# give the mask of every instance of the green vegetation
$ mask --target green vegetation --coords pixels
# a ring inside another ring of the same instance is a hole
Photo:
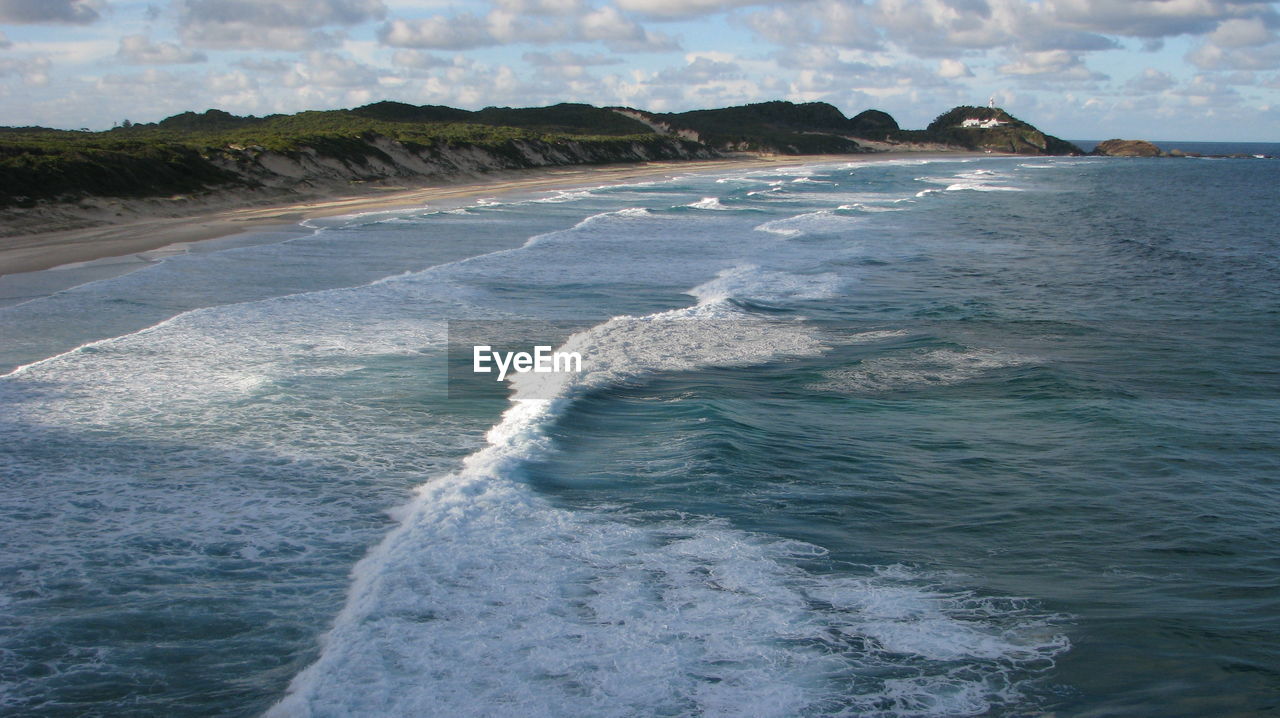
[[[208,187],[224,185],[237,181],[236,175],[212,165],[195,146],[136,138],[117,133],[92,133],[49,130],[38,127],[0,130],[0,206],[33,204],[34,200],[67,196],[99,195],[106,196],[139,196],[196,192]]]
[[[651,134],[651,130],[648,126],[612,111],[584,104],[565,103],[539,108],[506,108],[490,107],[474,112],[442,106],[414,106],[397,102],[383,101],[352,110],[351,113],[363,117],[398,122],[437,123],[464,123],[525,129],[545,134],[566,135],[599,135],[622,136]]]
[[[385,102],[352,110],[318,111],[263,117],[240,117],[218,110],[182,113],[153,124],[127,124],[102,133],[29,128],[0,128],[0,206],[29,205],[37,200],[78,198],[86,195],[137,197],[183,194],[230,186],[254,186],[253,181],[227,167],[244,148],[296,157],[307,151],[359,166],[373,159],[392,161],[375,143],[381,138],[398,141],[411,151],[433,156],[445,148],[475,147],[507,160],[509,167],[525,166],[527,161],[515,143],[540,143],[553,147],[570,142],[586,146],[589,154],[607,162],[623,145],[635,142],[650,143],[657,138],[647,126],[613,112],[580,104],[528,109],[490,108],[476,112],[429,106],[421,107]]]
[[[894,132],[900,129],[895,119],[889,114],[878,110],[868,109],[849,119],[850,128],[855,136],[879,140],[885,139]]]
[[[696,131],[703,142],[717,149],[736,151],[761,151],[785,154],[855,153],[865,151],[847,135],[854,134],[854,126],[835,106],[820,102],[797,104],[781,101],[775,101],[713,110],[701,110],[671,114],[653,114],[653,119],[679,129]]]

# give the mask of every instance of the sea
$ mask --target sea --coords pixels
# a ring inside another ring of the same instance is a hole
[[[0,716],[497,716],[1228,717],[1280,714],[1280,160],[937,156],[874,162],[796,163],[690,174],[344,217],[0,279]],[[476,345],[577,352],[582,366],[495,376],[474,371]]]

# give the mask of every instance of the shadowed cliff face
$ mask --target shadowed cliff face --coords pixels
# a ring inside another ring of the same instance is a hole
[[[1133,140],[1111,139],[1098,144],[1091,154],[1101,156],[1128,157],[1156,157],[1164,154],[1156,145],[1144,140]]]

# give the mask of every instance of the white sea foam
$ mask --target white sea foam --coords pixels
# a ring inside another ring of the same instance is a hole
[[[732,210],[733,208],[723,205],[718,197],[705,197],[700,200],[683,206],[697,209],[708,210]]]
[[[967,190],[988,192],[995,191],[1005,191],[1018,192],[1025,191],[1020,188],[1010,186],[994,185],[981,182],[960,182],[951,184],[946,187],[946,191],[963,191]]]
[[[596,196],[595,192],[591,190],[570,190],[566,191],[560,191],[553,195],[536,199],[530,200],[531,203],[554,204],[578,201],[591,198]]]
[[[805,275],[765,270],[755,265],[742,265],[719,272],[716,278],[686,292],[698,299],[700,304],[707,304],[730,299],[747,299],[768,302],[783,302],[795,300],[811,300],[831,298],[838,295],[843,282],[839,275],[832,273]]]
[[[992,350],[974,348],[964,350],[938,349],[912,352],[866,360],[853,367],[831,370],[824,373],[825,381],[814,384],[812,388],[824,391],[872,393],[932,386],[948,386],[977,378],[991,371],[1036,363],[1034,358]]]
[[[903,207],[899,207],[859,203],[841,205],[836,209],[846,211],[858,211],[868,213],[892,212],[899,211],[904,211],[908,208]]]
[[[645,208],[631,207],[591,215],[579,221],[572,227],[567,230],[559,230],[532,236],[517,250],[506,250],[506,252],[516,251],[547,244],[564,241],[572,241],[578,231],[591,227],[606,225],[611,222],[625,222],[642,218],[657,218],[656,214]],[[470,260],[463,260],[460,264],[466,263]]]
[[[989,169],[977,169],[946,177],[933,177],[929,176],[917,177],[916,181],[945,185],[945,191],[1008,191],[1019,192],[1025,190],[1013,186],[997,184],[994,182],[1006,176]],[[923,197],[936,192],[935,190],[924,190],[917,193],[916,197]]]
[[[967,594],[929,589],[907,568],[859,578],[807,572],[797,562],[821,558],[825,552],[815,545],[743,532],[718,521],[698,519],[627,521],[625,516],[555,508],[521,482],[523,467],[551,450],[548,429],[582,392],[655,371],[753,364],[822,352],[823,346],[802,322],[748,321],[709,286],[694,307],[640,317],[618,317],[570,338],[561,349],[591,356],[589,372],[578,375],[517,375],[511,406],[488,435],[488,446],[464,460],[461,470],[426,484],[399,513],[401,525],[357,565],[348,602],[326,639],[321,657],[294,680],[286,697],[269,716],[449,715],[612,716],[648,715],[777,716],[875,711],[881,715],[950,715],[981,712],[1016,695],[1018,688],[1007,676],[1011,666],[1044,664],[1067,645],[1038,615],[1006,610]],[[744,269],[735,281],[747,286],[750,275],[770,286],[778,279]]]
[[[816,232],[825,232],[847,230],[864,219],[862,218],[836,214],[833,210],[818,210],[764,223],[755,227],[755,230],[790,238]]]

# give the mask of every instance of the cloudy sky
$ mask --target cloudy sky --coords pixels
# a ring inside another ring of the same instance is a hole
[[[830,102],[851,115],[870,106],[888,111],[907,127],[919,127],[955,104],[983,104],[993,94],[1002,107],[1052,133],[1077,140],[1117,136],[1175,140],[1280,141],[1280,13],[1277,3],[1251,0],[429,0],[0,0],[0,124],[104,129],[124,119],[146,123],[183,111],[216,107],[243,115],[356,106],[383,99],[466,107],[540,105],[569,100],[668,111],[777,99]]]

